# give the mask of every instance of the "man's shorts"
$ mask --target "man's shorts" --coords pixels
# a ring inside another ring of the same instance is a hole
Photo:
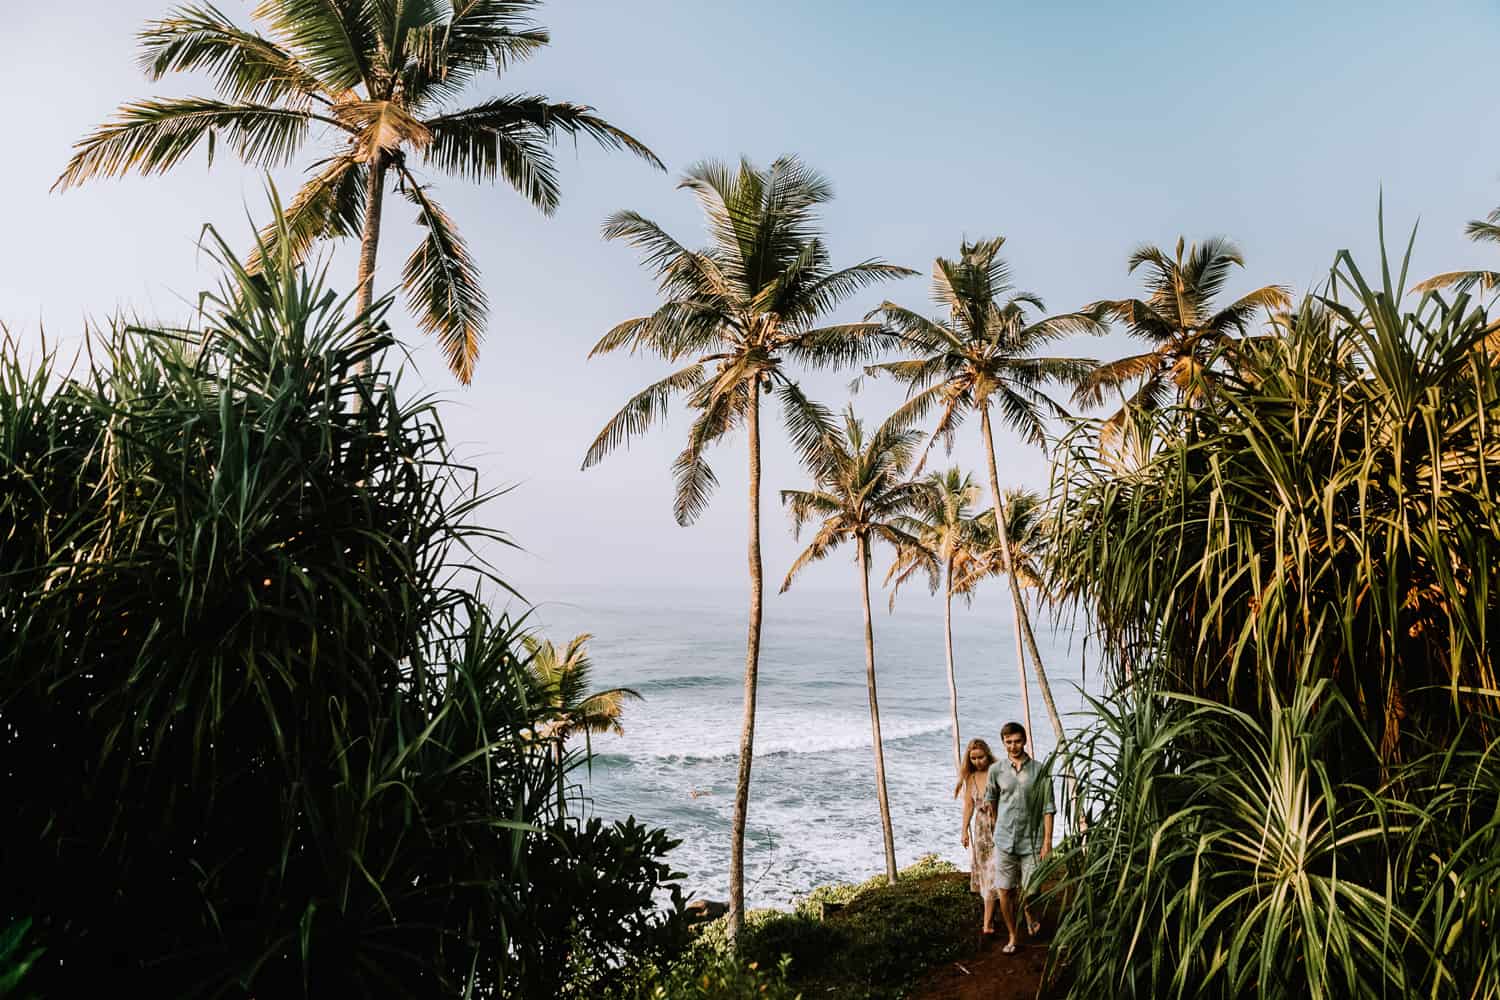
[[[1038,856],[1034,853],[1018,854],[996,849],[995,854],[996,878],[996,887],[1005,890],[1017,889],[1030,880],[1037,864]]]

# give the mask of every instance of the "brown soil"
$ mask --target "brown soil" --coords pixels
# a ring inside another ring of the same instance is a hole
[[[933,970],[920,983],[912,995],[914,1000],[1038,1000],[1046,956],[1046,935],[1044,930],[1043,940],[1021,945],[1014,954],[1004,954],[1001,949],[1005,939],[1003,932],[994,939],[986,939],[973,957],[953,962]]]

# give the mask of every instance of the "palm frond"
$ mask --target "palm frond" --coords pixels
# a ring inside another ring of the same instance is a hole
[[[285,236],[292,261],[303,262],[316,241],[325,238],[358,236],[363,228],[367,180],[364,166],[348,155],[331,158],[313,166],[323,168],[301,187],[285,213],[284,224],[274,223],[263,228],[256,246],[247,259],[247,270],[257,274],[263,265],[262,253],[273,257],[280,253],[280,240]]]
[[[274,168],[288,163],[307,136],[310,123],[315,120],[345,127],[340,123],[300,109],[248,103],[234,103],[205,98],[143,100],[122,106],[111,119],[75,145],[75,153],[51,189],[60,192],[94,178],[117,176],[133,171],[147,175],[163,173],[179,163],[206,139],[211,162],[217,139],[221,134],[245,163]]]
[[[369,17],[366,0],[263,0],[252,13],[252,17],[267,24],[315,75],[334,91],[345,92],[363,84],[366,98],[376,98],[380,81],[374,63],[379,48],[374,19]]]
[[[589,447],[582,464],[583,470],[593,466],[609,453],[632,438],[646,432],[656,422],[663,419],[672,396],[699,388],[703,381],[703,367],[697,363],[682,369],[651,385],[630,399],[606,425]]]
[[[445,211],[428,197],[424,188],[407,175],[406,196],[418,209],[418,222],[427,232],[407,261],[403,274],[403,285],[418,311],[419,326],[426,332],[435,336],[451,371],[465,385],[471,381],[487,316],[487,298],[466,243]]]
[[[150,21],[140,34],[140,65],[153,82],[172,72],[203,72],[214,78],[219,93],[232,102],[257,104],[274,103],[292,107],[307,107],[314,99],[326,103],[336,95],[292,54],[269,39],[241,28],[210,4],[184,4],[173,9],[166,18]]]
[[[658,169],[665,169],[657,157],[642,142],[593,113],[592,107],[552,101],[538,95],[508,95],[424,120],[434,139],[425,154],[428,164],[460,178],[489,181],[499,176],[546,214],[554,213],[561,198],[552,150],[559,136],[588,137],[604,148],[630,151]]]

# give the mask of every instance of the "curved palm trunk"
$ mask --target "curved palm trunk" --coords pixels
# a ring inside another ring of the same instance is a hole
[[[958,714],[958,701],[953,644],[952,621],[952,589],[953,557],[950,555],[946,562],[945,583],[945,643],[947,678],[950,700],[950,710],[954,756],[956,772],[961,775],[963,770],[961,738]]]
[[[729,940],[736,943],[743,923],[744,901],[744,845],[752,764],[757,681],[762,621],[763,574],[760,540],[760,478],[759,389],[757,385],[751,389],[747,419],[749,446],[749,533],[748,556],[751,587],[746,661],[743,692],[743,715],[739,751],[739,761],[731,834]]]
[[[386,165],[378,154],[371,167],[368,183],[364,230],[362,236],[357,278],[356,312],[361,316],[369,312],[373,299],[373,281],[377,258],[383,202],[383,190]],[[370,367],[369,360],[359,362],[356,370],[359,375],[368,374]],[[356,396],[353,407],[357,412],[360,407],[360,399]]]
[[[1022,625],[1025,614],[1019,584],[1013,571],[1003,495],[999,486],[991,424],[987,405],[981,405],[979,409],[989,478],[994,502],[994,509],[1001,552],[1003,570],[1008,580],[1013,600],[1013,622],[1017,638],[1017,662],[1024,722],[1029,740],[1033,734],[1025,660],[1021,643]]]
[[[864,618],[867,691],[871,718],[878,805],[881,817],[888,884],[896,884],[896,866],[892,827],[885,775],[876,683],[872,618],[868,587],[869,564],[868,540],[862,535],[857,537],[857,560],[859,569]]]

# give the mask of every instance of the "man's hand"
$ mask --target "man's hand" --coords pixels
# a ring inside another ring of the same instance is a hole
[[[1038,857],[1040,861],[1044,861],[1048,856],[1050,854],[1051,848],[1050,844],[1044,844],[1040,849]]]

